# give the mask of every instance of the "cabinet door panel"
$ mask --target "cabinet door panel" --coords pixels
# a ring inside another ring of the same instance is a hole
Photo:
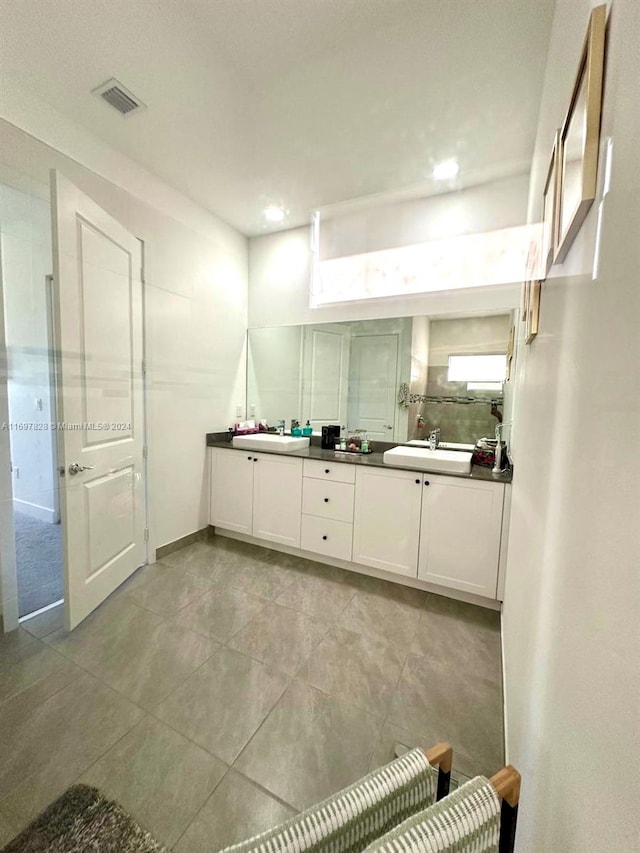
[[[211,459],[211,480],[210,523],[218,527],[252,535],[253,478],[253,454],[233,450],[213,449]]]
[[[423,489],[421,534],[418,577],[424,580],[494,599],[496,594],[504,489],[502,484],[426,474],[423,478],[431,484]]]
[[[258,460],[253,464],[254,474],[253,510],[253,535],[256,537],[300,548],[301,510],[302,496],[302,460],[267,454],[256,453],[252,455]]]
[[[418,472],[392,471],[371,468],[358,470],[356,476],[353,557],[354,562],[413,577],[417,577],[417,568],[422,490],[422,477]]]

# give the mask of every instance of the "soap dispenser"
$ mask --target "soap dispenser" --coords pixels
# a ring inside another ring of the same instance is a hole
[[[302,435],[305,436],[311,436],[313,431],[313,429],[310,423],[309,419],[308,419],[305,425],[302,429]]]

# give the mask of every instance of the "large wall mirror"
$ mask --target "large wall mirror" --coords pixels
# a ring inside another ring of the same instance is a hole
[[[497,423],[510,420],[513,407],[513,382],[505,379],[505,361],[514,320],[513,311],[489,316],[471,316],[437,319],[425,316],[251,329],[248,333],[247,413],[257,419],[266,419],[270,426],[284,418],[289,429],[291,419],[310,423],[318,433],[323,424],[339,424],[348,429],[366,429],[370,440],[401,442],[426,439],[432,429],[440,428],[442,442],[474,443],[483,436],[493,437]],[[485,357],[502,355],[502,360]]]

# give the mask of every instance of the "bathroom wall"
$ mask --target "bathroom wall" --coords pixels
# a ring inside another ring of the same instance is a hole
[[[640,614],[638,570],[640,454],[640,349],[638,343],[640,244],[640,169],[638,147],[640,136],[640,6],[636,0],[614,0],[610,8],[598,195],[564,265],[554,267],[542,290],[539,334],[530,346],[520,346],[515,437],[516,457],[503,620],[506,699],[507,758],[522,771],[523,781],[516,848],[520,853],[630,851],[638,848],[639,779],[637,769],[640,698],[638,658]],[[542,187],[555,130],[562,121],[574,79],[593,0],[558,0],[550,45],[531,180],[530,216],[539,216]],[[607,139],[613,143],[610,192],[603,198],[604,159]],[[599,211],[601,215],[600,239],[596,237]],[[600,259],[594,273],[596,247]]]
[[[208,521],[208,478],[204,433],[234,420],[237,402],[244,407],[246,372],[245,344],[247,321],[247,241],[243,236],[113,150],[108,150],[86,132],[59,115],[45,127],[51,109],[43,105],[41,114],[35,108],[20,118],[33,130],[41,123],[41,134],[91,163],[98,162],[109,180],[6,122],[0,120],[0,183],[27,186],[47,199],[49,168],[59,169],[145,243],[145,338],[148,372],[147,418],[149,453],[148,477],[150,545],[157,547],[205,527]]]
[[[298,228],[250,239],[249,244],[249,327],[256,327],[392,317],[482,312],[486,313],[519,306],[520,285],[499,285],[374,300],[358,303],[347,303],[319,308],[310,308],[310,228]],[[527,179],[516,177],[421,201],[398,202],[392,218],[377,222],[366,246],[380,248],[399,239],[409,242],[459,234],[485,231],[523,224],[526,216]],[[397,221],[403,222],[399,234]]]
[[[29,423],[47,425],[56,420],[52,406],[53,389],[50,372],[48,315],[48,286],[45,279],[52,271],[50,207],[48,201],[22,190],[0,183],[0,272],[4,300],[8,369],[9,423],[17,426]],[[57,521],[57,478],[54,474],[55,458],[54,451],[55,431],[11,429],[9,433],[12,465],[13,498],[18,510],[48,522]]]
[[[302,328],[298,326],[284,327],[252,330],[249,340],[248,373],[247,389],[248,393],[247,404],[249,416],[267,420],[270,425],[276,425],[280,419],[285,419],[289,429],[291,417],[302,418],[301,407],[302,375]]]
[[[426,422],[413,437],[424,439],[432,429],[440,428],[442,441],[474,443],[481,437],[493,437],[498,420],[492,415],[490,401],[499,396],[503,396],[502,392],[480,391],[468,391],[466,382],[448,382],[448,357],[453,354],[493,354],[506,352],[511,322],[510,315],[438,320],[431,320],[430,331],[426,394],[439,397],[466,397],[487,401],[483,403],[442,403],[428,402],[421,404],[420,410]],[[504,406],[500,406],[498,410],[503,411]]]

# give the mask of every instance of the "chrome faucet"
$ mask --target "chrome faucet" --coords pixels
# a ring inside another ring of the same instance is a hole
[[[428,442],[429,440],[429,450],[435,450],[438,446],[440,442],[440,428],[432,430],[429,435]]]
[[[285,421],[286,420],[282,419],[278,421],[277,429],[278,427],[278,432],[280,436],[284,436],[285,434]]]

